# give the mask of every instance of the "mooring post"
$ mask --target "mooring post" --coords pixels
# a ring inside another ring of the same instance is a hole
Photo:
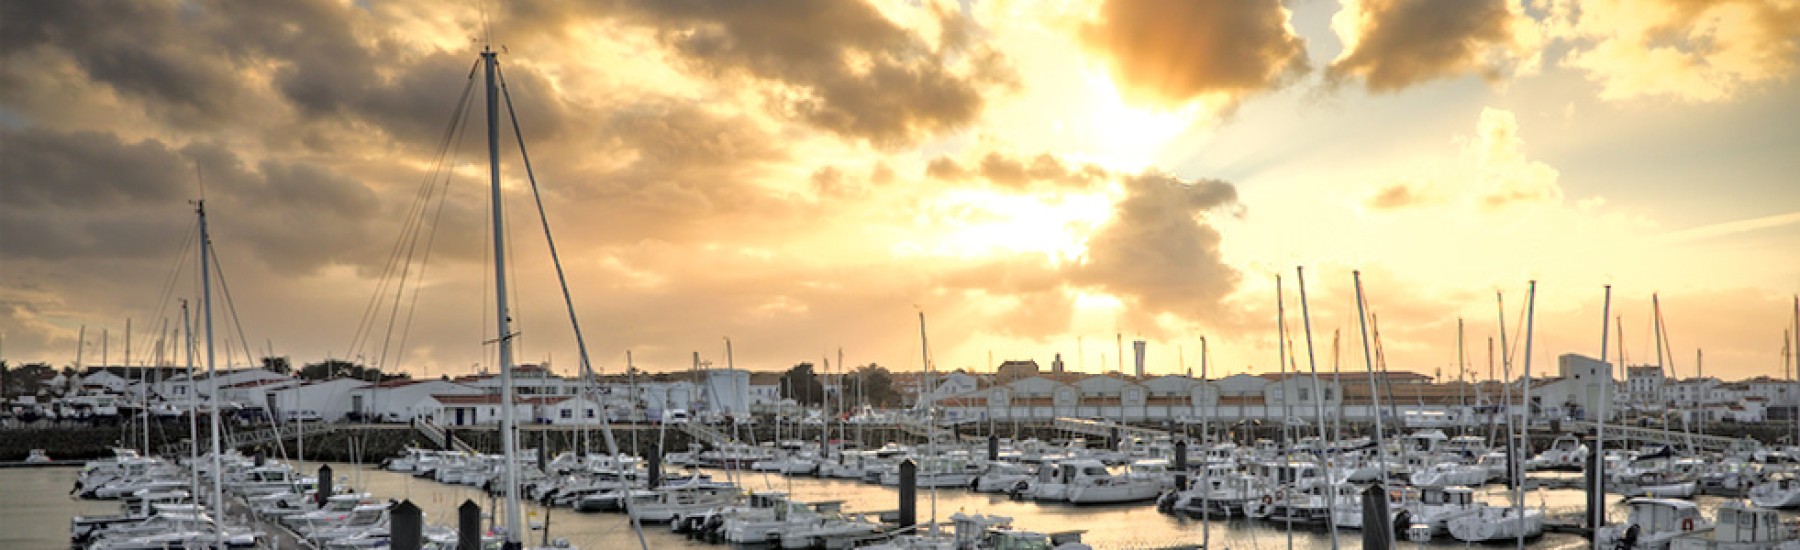
[[[392,508],[391,515],[390,543],[393,550],[420,550],[422,546],[422,511],[409,500],[404,500]]]
[[[916,516],[916,486],[917,462],[910,458],[900,463],[899,468],[899,527],[903,529],[917,525]]]
[[[464,503],[458,507],[458,550],[482,550],[481,510],[480,506],[471,500],[466,499]]]

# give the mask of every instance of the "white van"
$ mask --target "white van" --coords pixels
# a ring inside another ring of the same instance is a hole
[[[662,421],[666,424],[686,424],[691,421],[691,417],[687,410],[681,409],[672,409],[664,412]]]

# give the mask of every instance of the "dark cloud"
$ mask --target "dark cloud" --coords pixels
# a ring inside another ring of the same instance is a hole
[[[175,153],[160,142],[150,140],[128,143],[111,134],[88,132],[61,133],[46,131],[11,130],[0,127],[0,184],[0,206],[9,209],[34,209],[46,207],[110,208],[145,201],[179,200],[193,191],[192,165],[184,165]]]
[[[203,10],[183,10],[173,1],[152,1],[117,4],[109,2],[74,0],[66,2],[8,2],[0,5],[0,59],[9,78],[30,78],[16,71],[30,71],[36,64],[32,60],[66,55],[92,81],[106,86],[125,96],[144,100],[146,107],[166,119],[186,127],[212,126],[230,119],[245,91],[234,62],[224,53],[192,35],[203,27]]]
[[[997,51],[966,43],[971,32],[956,14],[938,14],[958,22],[945,26],[944,47],[935,47],[919,35],[900,27],[864,1],[806,0],[772,3],[748,3],[706,0],[594,2],[590,16],[613,18],[655,30],[661,41],[691,63],[693,69],[717,78],[742,76],[781,85],[772,97],[775,110],[825,130],[881,146],[901,146],[926,136],[957,129],[977,119],[984,105],[983,90],[1010,82],[1010,73]],[[547,26],[580,18],[557,14],[557,8],[528,3],[513,10],[520,19]],[[951,68],[958,58],[967,61],[967,72]]]
[[[1241,275],[1221,259],[1219,232],[1205,222],[1206,213],[1238,206],[1234,185],[1218,180],[1186,181],[1161,173],[1148,173],[1123,179],[1126,196],[1116,205],[1113,217],[1088,240],[1086,259],[1073,271],[1073,281],[1104,290],[1126,301],[1132,311],[1145,316],[1168,312],[1195,321],[1216,322],[1228,314],[1221,302],[1237,288]]]
[[[388,230],[379,226],[379,200],[368,187],[316,166],[266,160],[251,168],[237,156],[217,145],[195,144],[177,151],[154,139],[127,144],[110,135],[82,132],[68,133],[32,128],[0,133],[0,157],[14,160],[0,164],[0,248],[11,258],[170,257],[191,221],[187,200],[201,196],[200,179],[205,178],[206,192],[216,215],[233,221],[215,226],[222,239],[248,244],[253,253],[270,265],[304,272],[334,262],[357,263],[369,260],[368,235]]]
[[[1482,52],[1489,46],[1511,44],[1510,26],[1512,17],[1503,0],[1436,1],[1432,0],[1360,0],[1347,3],[1344,9],[1357,17],[1355,46],[1327,69],[1328,78],[1337,81],[1359,77],[1370,91],[1389,92],[1431,80],[1452,77],[1471,72],[1480,72],[1490,78],[1497,77],[1498,68],[1482,66]]]
[[[1233,100],[1283,86],[1289,78],[1309,71],[1304,42],[1289,29],[1287,11],[1275,0],[1213,0],[1178,2],[1109,0],[1099,9],[1099,21],[1082,27],[1081,36],[1086,44],[1109,59],[1113,77],[1134,101],[1161,104],[1180,104],[1207,94],[1228,94]]]

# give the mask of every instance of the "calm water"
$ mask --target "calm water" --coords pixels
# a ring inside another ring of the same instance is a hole
[[[1013,501],[1003,496],[972,493],[960,489],[936,491],[936,514],[941,520],[956,512],[997,514],[1012,517],[1017,528],[1040,531],[1085,530],[1084,541],[1099,549],[1138,548],[1200,543],[1205,522],[1160,514],[1150,504],[1092,507],[1078,507]],[[69,518],[75,514],[112,513],[118,505],[110,501],[82,501],[66,496],[78,469],[72,468],[0,469],[0,548],[66,548]],[[425,511],[427,523],[450,525],[456,507],[468,498],[489,509],[489,497],[479,491],[348,464],[332,464],[338,476],[350,476],[350,483],[381,498],[410,499]],[[851,511],[877,511],[898,509],[896,489],[847,481],[751,474],[739,479],[751,491],[784,491],[806,501],[841,500]],[[585,514],[557,508],[550,517],[552,537],[566,538],[584,550],[637,547],[637,542],[622,514]],[[1288,548],[1288,532],[1278,524],[1245,520],[1213,521],[1210,528],[1214,548],[1278,550]],[[1546,506],[1553,512],[1578,509],[1583,495],[1575,490],[1548,490],[1527,494],[1528,506]],[[645,527],[649,548],[726,548],[687,540],[658,525]],[[1292,534],[1294,548],[1331,548],[1330,533],[1322,528],[1296,528]],[[1529,545],[1534,548],[1584,548],[1586,540],[1571,535],[1549,534]],[[931,491],[921,489],[919,507],[921,521],[931,516]],[[1340,547],[1359,548],[1359,531],[1340,532]],[[1615,503],[1610,511],[1614,520],[1623,519],[1625,511]],[[1701,506],[1709,508],[1722,501],[1714,497],[1701,497]],[[1429,546],[1449,548],[1466,546],[1452,540]],[[1497,486],[1490,486],[1490,499],[1503,499]],[[540,522],[544,509],[527,506]],[[1413,543],[1401,542],[1400,548],[1417,547]],[[724,472],[713,472],[716,479],[724,479]]]

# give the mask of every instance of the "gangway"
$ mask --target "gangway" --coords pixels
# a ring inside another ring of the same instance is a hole
[[[1677,447],[1690,447],[1694,450],[1719,452],[1740,450],[1755,447],[1746,443],[1747,438],[1735,438],[1720,436],[1695,434],[1665,429],[1614,425],[1608,424],[1606,428],[1605,438],[1609,441],[1629,441],[1637,444],[1652,443],[1666,444]],[[1588,421],[1564,420],[1563,425],[1564,431],[1590,433],[1596,429],[1596,423]]]
[[[1150,440],[1161,438],[1173,438],[1171,433],[1161,430],[1136,427],[1108,421],[1069,417],[1057,417],[1053,423],[1054,429],[1098,437],[1105,437],[1136,438]]]

